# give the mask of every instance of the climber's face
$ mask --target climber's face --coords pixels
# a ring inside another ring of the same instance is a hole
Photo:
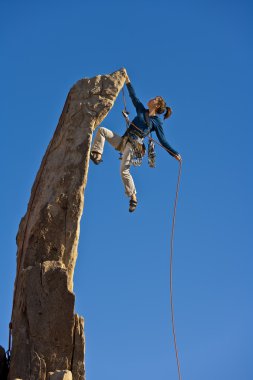
[[[155,97],[155,98],[149,100],[147,104],[150,110],[151,109],[155,109],[159,107],[159,97]]]

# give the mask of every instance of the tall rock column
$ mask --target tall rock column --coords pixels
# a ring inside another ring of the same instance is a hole
[[[81,380],[85,379],[84,358],[84,319],[74,313],[73,275],[76,261],[81,219],[84,203],[84,191],[87,180],[90,148],[93,132],[106,116],[114,104],[115,100],[125,81],[126,71],[122,69],[111,74],[82,79],[73,86],[69,93],[55,132],[45,154],[33,185],[26,215],[21,220],[17,237],[17,271],[15,283],[12,318],[12,353],[9,380],[19,379],[28,380],[68,379]]]

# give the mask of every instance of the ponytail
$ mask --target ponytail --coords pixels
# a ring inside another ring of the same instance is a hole
[[[162,114],[165,113],[164,115],[164,119],[166,119],[170,117],[172,113],[172,109],[170,107],[166,106],[166,103],[164,99],[160,96],[159,96],[155,98],[158,98],[158,106],[156,110],[156,111],[158,114]]]
[[[165,111],[164,118],[165,119],[166,119],[170,117],[172,113],[172,109],[170,107],[166,106],[165,110],[164,113]]]

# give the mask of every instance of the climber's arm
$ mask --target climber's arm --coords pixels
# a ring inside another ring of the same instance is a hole
[[[141,101],[137,98],[133,87],[128,76],[127,76],[126,80],[126,84],[129,94],[130,97],[132,101],[134,106],[135,106],[137,112],[140,111],[145,110],[145,108]]]
[[[176,158],[176,159],[180,161],[181,160],[181,156],[180,155],[177,151],[172,148],[166,139],[162,125],[158,124],[154,126],[154,129],[155,131],[159,141],[163,147],[167,150],[169,154]]]

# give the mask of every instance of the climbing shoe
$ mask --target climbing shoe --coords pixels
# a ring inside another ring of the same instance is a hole
[[[91,152],[90,155],[90,159],[95,163],[93,164],[99,165],[102,161],[103,163],[102,156],[99,160],[98,157],[98,155],[101,153],[97,152]]]
[[[137,206],[137,202],[138,204],[137,200],[131,199],[130,198],[129,207],[129,212],[131,212],[135,211],[135,210]]]

